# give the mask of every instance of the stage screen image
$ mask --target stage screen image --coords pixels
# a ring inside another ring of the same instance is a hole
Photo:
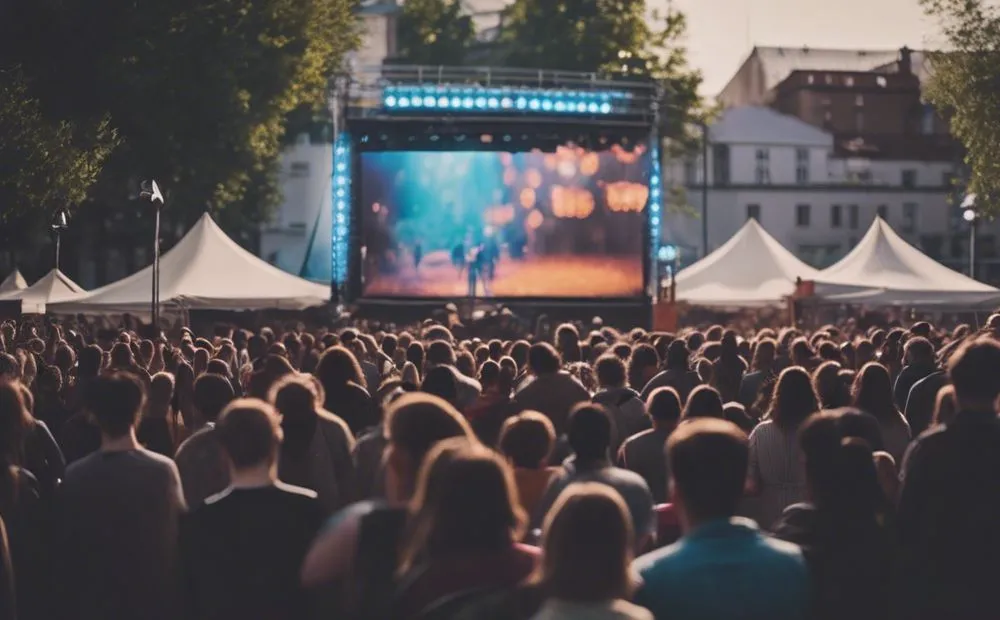
[[[595,153],[569,144],[552,152],[452,151],[393,151],[363,152],[360,156],[360,189],[363,235],[362,263],[363,291],[365,296],[434,297],[637,297],[643,295],[644,233],[648,195],[649,155],[644,145],[627,149],[617,145]]]

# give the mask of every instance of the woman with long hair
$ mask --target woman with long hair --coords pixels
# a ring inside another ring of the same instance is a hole
[[[664,363],[664,370],[652,378],[642,390],[640,397],[645,401],[654,390],[663,387],[672,387],[677,393],[681,400],[682,405],[686,403],[690,394],[702,381],[696,372],[692,371],[690,361],[691,353],[685,340],[679,337],[667,345]]]
[[[398,573],[400,581],[391,618],[415,618],[446,603],[453,604],[466,595],[476,597],[486,593],[512,589],[531,574],[537,562],[537,550],[518,543],[524,534],[527,518],[520,507],[511,468],[498,454],[476,442],[462,438],[442,441],[430,452],[424,461],[409,510],[410,516],[409,534],[401,555]]]
[[[911,439],[910,427],[904,416],[896,409],[893,394],[891,377],[886,367],[878,363],[872,362],[865,365],[856,376],[853,388],[853,406],[875,417],[879,424],[885,449],[893,458],[898,469],[901,465],[903,457]]]
[[[355,435],[379,423],[378,408],[368,392],[363,372],[357,358],[344,346],[334,346],[324,352],[315,371],[315,375],[321,383],[325,393],[324,408],[345,420]]]
[[[782,371],[778,378],[767,419],[754,429],[749,438],[749,462],[747,488],[748,495],[755,496],[748,507],[762,528],[768,529],[781,514],[785,507],[804,499],[806,490],[804,473],[796,435],[801,424],[820,408],[809,374],[803,367],[793,366]]]
[[[761,338],[753,348],[753,355],[751,359],[750,371],[744,375],[741,381],[738,399],[749,410],[757,400],[761,389],[766,380],[774,374],[774,367],[777,355],[777,342],[772,338]]]
[[[826,361],[819,366],[813,374],[812,379],[814,390],[818,398],[821,409],[830,410],[849,406],[851,401],[850,391],[840,377],[841,367],[840,363],[833,361]]]
[[[543,559],[535,578],[546,600],[531,620],[573,620],[581,617],[590,620],[653,620],[650,612],[629,602],[638,582],[630,570],[634,535],[628,510],[620,496],[607,486],[596,483],[573,484],[561,494],[546,518],[543,530]]]
[[[871,446],[863,439],[845,431],[843,412],[825,412],[811,417],[801,426],[799,441],[804,459],[807,484],[807,501],[789,506],[774,529],[776,537],[796,543],[802,547],[814,581],[814,604],[812,617],[819,620],[849,618],[877,620],[887,617],[890,565],[890,538],[883,511],[884,501]]]
[[[721,419],[725,419],[724,405],[720,393],[714,388],[708,385],[700,385],[692,391],[684,407],[682,417],[684,420],[701,417],[713,417]]]

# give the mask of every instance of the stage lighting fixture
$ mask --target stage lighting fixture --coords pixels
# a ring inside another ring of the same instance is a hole
[[[334,166],[333,181],[334,193],[333,208],[334,206],[331,246],[331,253],[332,281],[338,286],[344,285],[347,281],[349,254],[349,221],[351,198],[351,170],[352,148],[350,137],[346,132],[341,132],[336,139],[334,149]],[[361,142],[367,142],[369,136],[365,135],[361,137]]]
[[[658,135],[654,133],[651,139],[651,149],[649,185],[650,189],[648,202],[649,216],[649,235],[652,257],[654,261],[659,258],[664,249],[662,244],[661,229],[662,195],[661,187],[662,183],[659,154],[660,150]]]
[[[672,262],[676,260],[678,256],[678,248],[674,245],[663,245],[658,252],[658,259],[662,262]]]
[[[490,134],[483,134],[481,137],[481,142],[484,144],[491,144],[493,141],[493,136]]]
[[[512,138],[510,135],[504,135],[503,137],[503,141],[506,142],[511,142]]]
[[[447,97],[442,96],[438,99],[437,103],[438,107],[443,108],[448,108],[450,104],[450,99]]]
[[[497,109],[499,106],[499,101],[498,99],[494,97],[490,97],[487,101],[488,107],[491,109]]]
[[[382,93],[383,108],[388,111],[403,110],[410,108],[421,108],[439,110],[493,111],[510,110],[567,114],[607,115],[628,109],[631,93],[615,91],[593,91],[553,89],[472,87],[466,86],[412,86],[387,86]]]
[[[439,141],[440,138],[441,137],[435,134],[435,135],[430,136],[430,140],[431,142],[435,142]]]
[[[397,104],[397,100],[395,96],[394,96],[388,95],[390,96],[386,96],[385,101],[386,106],[390,108],[394,108]]]

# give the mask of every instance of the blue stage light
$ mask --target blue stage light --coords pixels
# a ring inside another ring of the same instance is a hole
[[[385,97],[385,105],[390,108],[396,107],[397,102],[397,97],[390,95]]]
[[[678,256],[678,250],[676,246],[672,245],[665,245],[659,248],[657,257],[662,262],[672,262],[676,260]]]
[[[541,102],[537,99],[531,99],[529,103],[529,105],[530,109],[536,111],[540,109],[541,107]]]
[[[513,100],[509,97],[504,97],[500,100],[500,104],[503,109],[510,109],[513,105]]]
[[[524,97],[518,97],[515,103],[517,109],[522,110],[526,109],[528,105],[528,100]]]
[[[472,97],[465,97],[462,102],[462,107],[465,109],[472,109],[474,105],[474,101]]]
[[[557,101],[554,105],[554,110],[557,112],[565,112],[566,110],[566,105],[565,103],[561,101]]]
[[[398,106],[401,108],[408,108],[410,105],[410,101],[408,97],[401,97],[398,101]]]
[[[481,109],[486,107],[487,103],[487,99],[484,97],[477,97],[475,101],[475,104],[477,108]]]
[[[599,105],[595,102],[591,102],[588,106],[588,112],[593,113],[597,113],[599,110]]]
[[[654,133],[651,139],[650,150],[650,162],[649,183],[650,189],[648,205],[649,217],[649,236],[651,256],[652,260],[670,261],[676,258],[676,247],[663,245],[661,229],[662,195],[661,187],[662,181],[661,177],[662,173],[660,165],[660,149],[658,135]],[[654,280],[651,286],[651,290],[655,291],[658,285]]]
[[[349,134],[341,132],[335,140],[334,152],[333,181],[334,192],[331,247],[331,279],[339,287],[346,285],[348,277],[350,226],[352,144]]]
[[[456,96],[451,98],[450,104],[452,108],[460,108],[462,105],[462,100],[461,98]]]
[[[499,106],[499,100],[495,97],[491,97],[487,100],[487,104],[490,109],[497,109]]]
[[[388,86],[383,91],[383,109],[390,111],[412,108],[422,108],[438,110],[471,110],[496,112],[510,110],[566,114],[613,114],[618,107],[616,102],[629,99],[631,94],[615,91],[594,91],[520,88],[496,88],[440,85],[428,86],[413,85],[409,86]],[[628,104],[621,104],[623,111]]]
[[[431,96],[425,96],[423,99],[423,105],[426,107],[434,107],[436,103],[435,97]]]
[[[438,99],[437,103],[438,107],[443,108],[448,108],[449,106],[449,98],[443,96]]]
[[[544,99],[541,104],[542,110],[547,111],[552,111],[553,107],[553,102],[549,99]]]
[[[604,102],[606,103],[601,104],[600,108],[600,112],[603,114],[610,114],[612,110],[612,107],[610,103]]]

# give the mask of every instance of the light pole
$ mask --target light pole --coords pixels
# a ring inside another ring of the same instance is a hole
[[[976,250],[977,230],[979,217],[976,207],[976,194],[968,194],[963,201],[961,205],[963,218],[969,225],[970,232],[969,247],[969,274],[971,278],[976,278]]]
[[[702,203],[701,208],[702,230],[702,257],[708,256],[708,224],[707,220],[708,212],[709,170],[708,160],[709,152],[709,127],[706,121],[701,121],[702,139]]]
[[[140,197],[149,200],[155,210],[155,219],[153,249],[152,296],[151,302],[152,322],[154,329],[159,329],[159,264],[160,242],[160,221],[161,211],[164,204],[164,199],[156,181],[152,180],[144,183]]]
[[[65,207],[59,207],[54,214],[52,222],[50,227],[55,237],[55,247],[54,266],[57,271],[60,269],[61,235],[68,227],[67,218],[67,213]]]

